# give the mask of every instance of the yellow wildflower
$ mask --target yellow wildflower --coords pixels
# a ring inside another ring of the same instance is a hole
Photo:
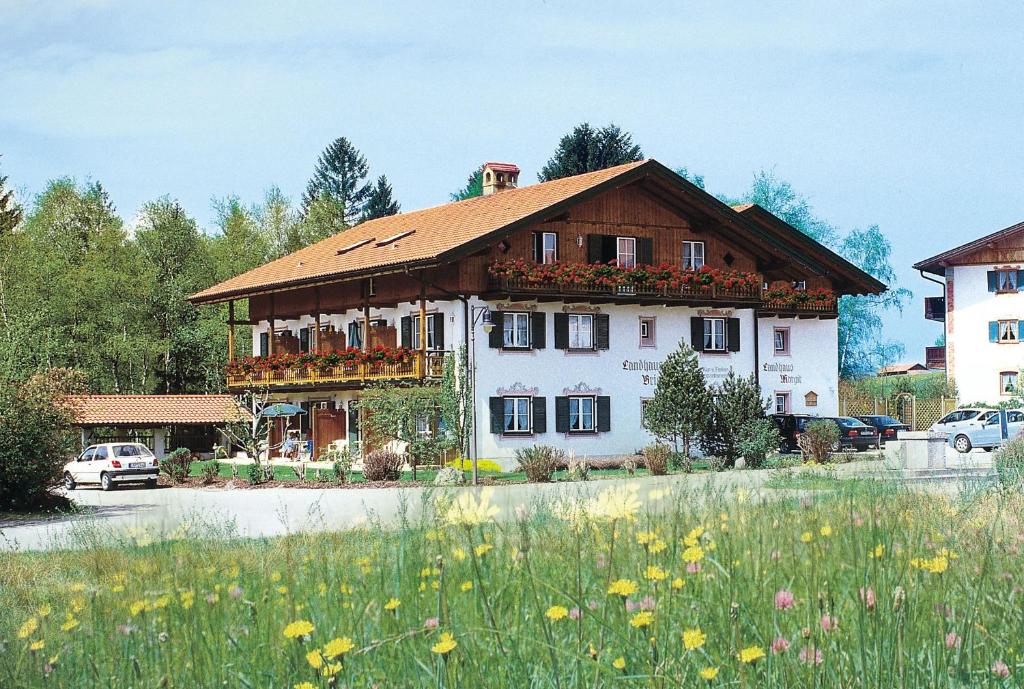
[[[43,649],[45,645],[45,641],[41,639],[33,642],[29,645],[29,650],[35,652]]]
[[[86,587],[84,583],[76,583],[71,585],[70,590],[73,592],[80,592],[84,591]]]
[[[481,557],[493,549],[493,545],[488,543],[477,545],[474,551],[477,557]]]
[[[587,502],[587,512],[592,519],[599,521],[612,521],[619,520],[634,521],[641,506],[636,487],[622,486],[617,486],[605,490]]]
[[[883,545],[879,543],[875,546],[873,550],[869,552],[869,558],[877,559],[883,557],[885,549]]]
[[[566,607],[558,605],[551,606],[544,615],[551,620],[555,621],[563,619],[568,616],[568,610]]]
[[[290,623],[283,629],[283,635],[287,638],[292,639],[296,639],[300,637],[309,636],[314,630],[314,625],[310,622],[306,620],[298,620]]]
[[[663,551],[667,548],[667,544],[663,540],[659,539],[651,543],[647,546],[648,550],[651,554],[655,554],[659,553]]]
[[[350,637],[340,637],[330,641],[323,647],[323,654],[328,660],[332,660],[337,657],[341,656],[355,648],[355,645]]]
[[[639,545],[645,545],[655,540],[658,536],[657,531],[644,531],[636,533],[636,540]]]
[[[831,536],[833,532],[831,526],[825,525],[820,528],[819,532],[821,536],[827,538]]]
[[[139,600],[132,603],[130,607],[130,613],[133,617],[138,615],[149,610],[149,604],[144,600]]]
[[[282,585],[278,587],[277,588],[277,592],[282,595],[286,594],[288,590],[286,586]]]
[[[393,611],[397,609],[401,604],[401,602],[398,598],[392,597],[384,604],[384,609],[389,611]]]
[[[627,579],[620,579],[615,581],[609,586],[608,591],[609,594],[618,595],[623,597],[627,597],[637,592],[638,588],[636,583]]]
[[[682,554],[682,558],[685,562],[692,563],[696,563],[700,561],[704,558],[705,554],[704,550],[699,546],[695,545],[686,548]]]
[[[461,492],[457,498],[449,505],[445,515],[445,521],[452,525],[475,526],[492,521],[500,511],[498,507],[491,504],[491,498],[494,492],[493,487],[486,487],[479,491],[479,497],[474,496],[472,492],[468,490]]]
[[[282,578],[281,572],[275,571],[270,575],[270,581],[273,583],[278,583]]]
[[[652,581],[661,581],[667,578],[668,575],[666,571],[657,565],[649,565],[646,569],[645,574],[645,578]]]
[[[473,589],[473,582],[468,580],[463,582],[460,586],[460,590],[463,592],[467,592]]]
[[[751,646],[741,650],[738,654],[738,658],[742,663],[751,664],[765,657],[765,652],[760,646]]]
[[[612,665],[615,669],[620,670],[624,670],[626,664],[624,657],[620,656],[613,660]]]
[[[75,629],[79,625],[79,621],[70,614],[67,614],[65,622],[61,626],[61,630],[65,632],[69,632]]]
[[[52,612],[52,608],[49,604],[44,604],[38,608],[37,613],[39,617],[44,618],[48,617]]]
[[[706,667],[699,671],[699,676],[703,679],[707,681],[711,681],[715,679],[719,673],[719,669],[716,667]]]
[[[452,550],[452,554],[455,559],[460,562],[465,560],[467,556],[466,552],[462,547],[458,547]]]
[[[671,583],[671,588],[674,590],[678,590],[682,589],[685,583],[684,579],[681,577],[676,577]]]
[[[442,632],[438,641],[430,648],[434,654],[445,655],[455,649],[458,643],[450,632]]]
[[[800,539],[802,543],[808,543],[812,541],[813,536],[810,531],[806,531],[801,534]]]
[[[19,629],[17,634],[19,639],[25,639],[35,633],[39,627],[39,623],[37,618],[33,616],[26,620]]]
[[[684,545],[689,547],[696,546],[705,531],[704,526],[698,526],[691,530],[683,540]]]
[[[643,628],[651,625],[654,620],[654,616],[652,612],[648,611],[642,611],[635,614],[630,621],[630,625],[635,628]]]
[[[325,664],[321,671],[321,675],[324,677],[332,677],[338,674],[342,668],[342,664],[339,662],[331,663]]]
[[[687,651],[699,649],[699,648],[703,647],[706,641],[706,636],[699,627],[692,629],[688,629],[683,632],[682,638],[684,647]]]
[[[193,607],[194,601],[194,592],[190,591],[182,591],[179,595],[180,603],[182,607],[187,610]]]
[[[293,689],[316,689],[315,685],[307,681],[306,681],[293,685]]]
[[[319,649],[315,649],[308,652],[305,656],[308,664],[315,669],[320,669],[324,664],[324,657]]]

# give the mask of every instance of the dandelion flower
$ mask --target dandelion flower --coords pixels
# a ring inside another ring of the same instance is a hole
[[[545,614],[546,617],[553,621],[557,621],[565,618],[569,615],[569,611],[565,606],[555,605],[550,607]]]
[[[65,632],[69,632],[75,629],[79,625],[79,621],[70,614],[67,614],[65,622],[61,626],[61,630]]]
[[[703,679],[707,681],[711,681],[715,679],[719,673],[719,669],[716,667],[706,667],[699,671],[699,676]]]
[[[635,628],[643,628],[651,625],[654,620],[654,614],[648,611],[642,611],[635,614],[630,621],[630,625]]]
[[[649,565],[646,569],[645,578],[652,581],[661,581],[667,578],[668,574],[660,567],[656,565]]]
[[[456,648],[457,642],[450,632],[443,632],[436,643],[431,648],[433,653],[441,655],[446,655]]]
[[[765,657],[765,653],[764,649],[758,646],[751,646],[741,650],[738,654],[738,659],[743,663],[748,664],[752,664]]]
[[[336,675],[342,670],[342,665],[339,661],[335,663],[329,663],[325,664],[321,670],[321,675],[324,677],[332,677]]]
[[[314,625],[310,622],[306,620],[298,620],[288,624],[283,631],[283,635],[289,639],[296,639],[302,637],[308,636],[314,631]]]
[[[479,545],[474,548],[474,552],[477,557],[481,557],[493,549],[493,545],[489,543],[484,543]]]
[[[691,530],[683,540],[684,546],[691,547],[697,545],[705,530],[703,526],[698,526]]]
[[[624,670],[626,664],[624,657],[620,656],[613,660],[612,665],[615,669],[620,670]]]
[[[701,561],[705,557],[705,552],[699,545],[695,545],[686,548],[682,554],[682,558],[686,563],[695,564]]]
[[[674,590],[678,590],[682,589],[685,584],[684,578],[680,577],[676,577],[671,583],[671,588]]]
[[[326,644],[323,649],[323,654],[326,659],[331,660],[348,652],[356,647],[351,638],[347,637],[334,638]]]
[[[461,592],[467,592],[473,589],[473,582],[468,580],[463,582],[460,586]]]
[[[314,669],[320,669],[324,664],[324,657],[319,649],[315,649],[308,652],[305,656],[308,664]]]
[[[800,538],[801,542],[806,543],[810,543],[813,537],[812,533],[810,531],[806,531],[801,534]]]
[[[45,618],[49,616],[52,612],[52,608],[49,604],[45,604],[40,606],[37,612],[40,618]]]
[[[26,639],[37,631],[39,626],[39,623],[37,618],[33,616],[27,619],[18,630],[17,635],[19,639]]]
[[[682,637],[684,647],[687,651],[699,649],[699,648],[703,647],[706,641],[706,636],[699,627],[692,629],[684,630]]]
[[[393,611],[397,609],[401,605],[401,601],[396,597],[392,597],[383,606],[385,610],[389,611]]]
[[[41,650],[45,647],[45,641],[41,639],[33,642],[29,645],[29,650],[34,652]]]
[[[819,532],[822,537],[827,538],[831,536],[833,532],[832,527],[828,525],[825,525],[820,528]]]
[[[618,595],[624,598],[632,595],[637,592],[638,588],[636,583],[628,579],[620,579],[613,582],[608,589],[608,593],[614,595]]]
[[[306,681],[293,685],[293,689],[317,689],[311,682]]]

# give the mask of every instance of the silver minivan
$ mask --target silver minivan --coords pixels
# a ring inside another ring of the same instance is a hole
[[[957,432],[961,430],[979,427],[990,421],[994,418],[998,418],[998,411],[990,409],[967,408],[955,410],[946,415],[930,427],[928,431],[947,433],[951,439]]]

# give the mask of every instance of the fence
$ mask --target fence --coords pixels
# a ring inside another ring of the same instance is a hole
[[[844,416],[885,415],[890,416],[908,425],[915,431],[927,429],[946,414],[957,408],[956,399],[948,397],[924,398],[907,393],[886,397],[873,397],[859,394],[847,389],[840,392],[840,413]]]

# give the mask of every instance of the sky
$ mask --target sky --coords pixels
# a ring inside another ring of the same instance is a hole
[[[52,179],[64,176],[101,181],[123,217],[130,220],[143,204],[166,195],[179,200],[206,229],[214,224],[213,200],[233,195],[254,203],[274,184],[297,202],[321,150],[337,136],[346,136],[366,155],[374,177],[385,172],[406,211],[444,202],[484,160],[515,161],[523,170],[520,183],[532,182],[562,135],[584,120],[598,126],[613,122],[632,133],[648,157],[704,175],[709,191],[736,196],[748,188],[756,171],[769,168],[809,199],[816,214],[843,230],[877,224],[890,239],[900,283],[916,295],[903,314],[886,317],[887,335],[906,344],[906,360],[920,360],[942,327],[923,319],[922,297],[941,292],[909,267],[916,261],[1024,219],[1024,3],[1016,2],[588,2],[422,3],[235,1],[154,3],[125,0],[0,0],[0,170],[28,201]]]

